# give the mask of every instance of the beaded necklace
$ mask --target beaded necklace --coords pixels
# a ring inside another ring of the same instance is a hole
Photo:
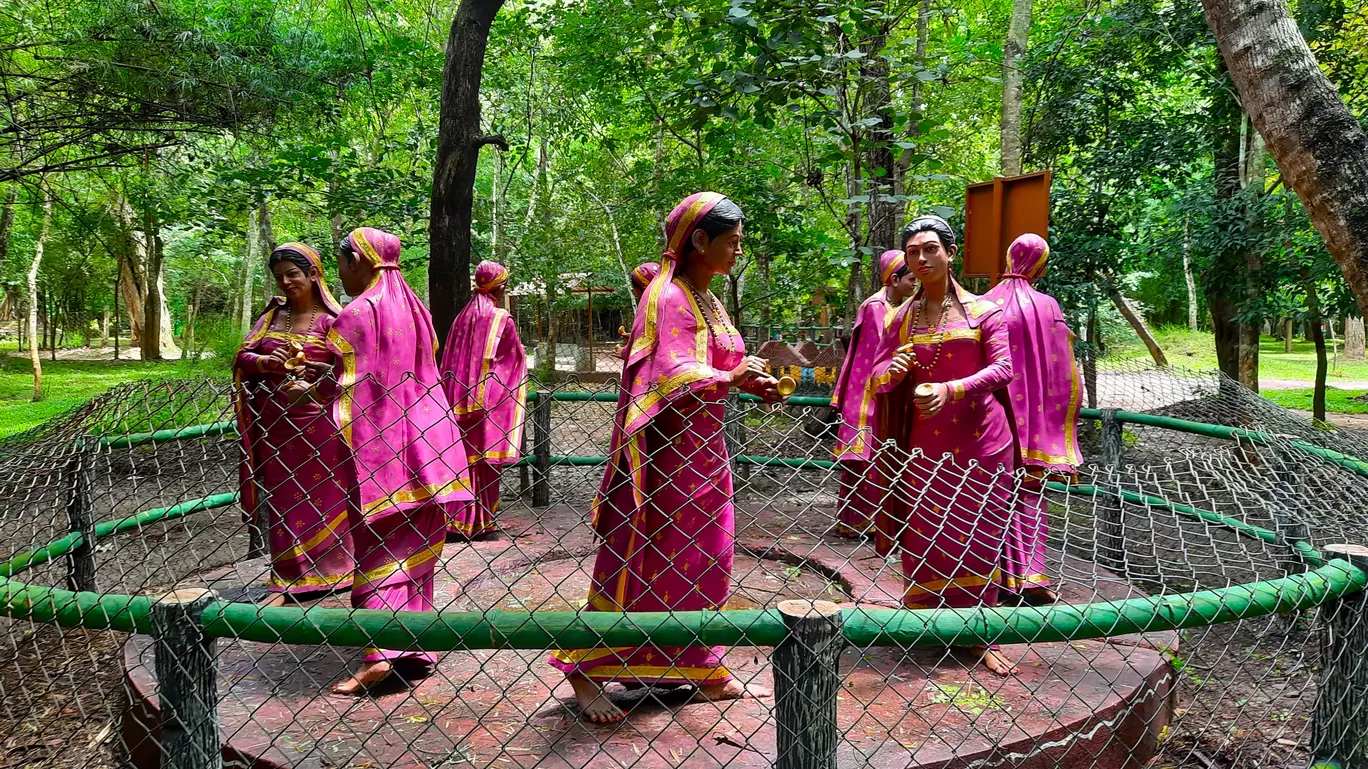
[[[292,310],[288,300],[285,305],[286,313],[286,333],[295,333],[293,329],[292,314]],[[316,318],[318,304],[315,302],[312,307],[308,325],[303,331],[298,333],[306,334],[312,330]]]
[[[923,366],[920,361],[914,344],[910,346],[910,362],[917,369],[923,371],[930,371],[934,369],[940,356],[944,340],[944,324],[949,313],[952,298],[948,287],[941,306],[939,316],[934,326],[929,323],[929,317],[927,326],[928,334],[933,337],[934,353],[930,363]],[[914,318],[914,334],[927,305],[924,300],[917,308],[917,314]]]
[[[707,291],[707,297],[709,301],[705,302],[704,298],[685,276],[684,282],[694,299],[696,305],[704,312],[705,320],[711,333],[723,348],[730,352],[736,352],[736,347],[733,341],[731,329],[719,320],[722,315],[720,304],[711,291]]]

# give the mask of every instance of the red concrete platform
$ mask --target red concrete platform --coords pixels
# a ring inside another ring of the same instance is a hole
[[[690,702],[690,692],[615,692],[612,698],[631,713],[625,724],[596,727],[579,722],[570,688],[541,652],[447,652],[432,675],[409,686],[397,681],[386,692],[358,700],[330,695],[327,688],[359,663],[358,650],[220,641],[219,717],[228,766],[375,769],[443,766],[577,769],[605,767],[770,769],[776,749],[771,698],[720,703]],[[946,650],[850,649],[842,657],[839,766],[884,769],[971,767],[1140,766],[1151,756],[1171,712],[1172,672],[1161,650],[1177,647],[1174,633],[1093,641],[1005,647],[1020,673],[1004,680]],[[508,514],[501,520],[511,539],[448,546],[436,588],[439,609],[569,610],[583,605],[593,544],[577,510],[555,509]],[[868,547],[829,536],[767,536],[771,512],[737,521],[742,545],[731,608],[769,607],[786,598],[811,597],[867,606],[896,606],[901,577]],[[136,635],[124,648],[129,700],[123,732],[135,766],[153,769],[159,758],[153,735],[158,714],[150,638]],[[1143,593],[1087,562],[1054,554],[1066,579],[1061,589],[1066,601],[1121,599]],[[264,565],[252,561],[202,576],[223,598],[254,599]],[[769,648],[736,648],[727,657],[735,675],[757,686],[770,687]],[[812,530],[781,515],[784,531]],[[345,595],[323,599],[324,605],[347,605]]]

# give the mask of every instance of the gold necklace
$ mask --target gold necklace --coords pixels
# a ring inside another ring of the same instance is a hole
[[[935,326],[930,326],[928,317],[928,335],[933,337],[934,352],[932,360],[928,365],[923,366],[920,361],[914,343],[911,350],[910,362],[917,369],[923,371],[930,371],[934,369],[939,359],[944,339],[944,324],[952,301],[948,287],[946,294],[941,306],[940,313]],[[927,303],[923,302],[917,309],[917,316],[914,320],[919,320],[925,309]],[[915,325],[913,331],[914,337],[916,332]]]
[[[721,313],[718,301],[711,291],[706,292],[709,301],[705,310],[705,302],[702,296],[686,275],[684,281],[694,299],[696,305],[702,310],[709,329],[713,336],[723,348],[730,352],[736,352],[736,347],[733,341],[731,330],[720,322]],[[714,318],[720,318],[715,323]]]

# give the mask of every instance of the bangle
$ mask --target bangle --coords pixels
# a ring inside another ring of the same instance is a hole
[[[963,399],[966,394],[966,390],[962,380],[956,380],[951,383],[951,385],[953,392],[953,400],[956,401]]]

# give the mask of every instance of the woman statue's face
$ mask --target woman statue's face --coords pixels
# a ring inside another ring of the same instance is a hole
[[[737,261],[743,252],[741,246],[744,222],[740,222],[734,227],[709,240],[707,233],[700,229],[692,233],[692,242],[694,250],[693,259],[706,266],[711,273],[729,275],[733,270]]]
[[[288,259],[282,259],[271,268],[279,291],[290,300],[297,300],[309,296],[311,289],[310,275]]]
[[[924,283],[938,283],[944,281],[948,275],[950,262],[954,254],[954,249],[947,250],[942,244],[937,234],[931,231],[923,231],[912,235],[904,245],[906,259],[915,278]]]

